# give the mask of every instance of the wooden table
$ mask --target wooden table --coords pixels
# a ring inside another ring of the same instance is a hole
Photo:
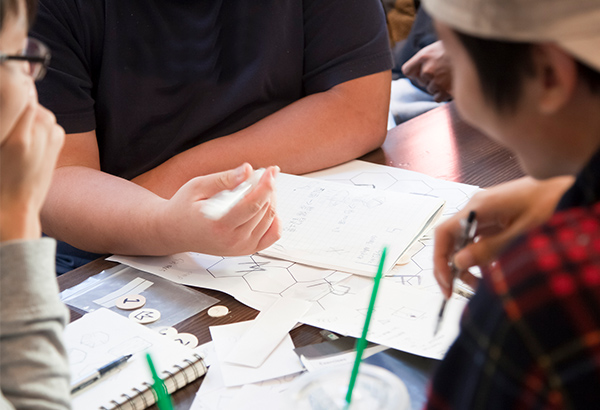
[[[520,177],[524,175],[514,155],[477,131],[459,118],[453,103],[450,103],[421,115],[390,130],[382,147],[360,158],[367,161],[420,172],[436,178],[484,187],[488,187]]]
[[[522,172],[511,154],[463,122],[458,116],[452,104],[447,104],[422,115],[389,131],[385,142],[382,147],[360,158],[372,162],[421,172],[437,178],[487,187],[522,176]],[[223,318],[210,318],[205,311],[177,325],[178,331],[195,334],[201,343],[211,341],[208,326],[227,324],[254,319],[258,312],[238,302],[232,297],[221,292],[206,289],[202,289],[203,293],[216,298],[232,312]],[[61,291],[77,284],[91,276],[117,264],[99,259],[82,267],[62,275],[58,279]],[[324,341],[319,333],[320,329],[304,325],[290,332],[296,346],[303,346]],[[177,392],[173,397],[177,409],[186,409],[190,407],[202,380],[202,378]],[[411,366],[427,372],[432,368],[431,362],[424,358],[406,357]],[[80,317],[82,313],[71,309],[71,321]]]

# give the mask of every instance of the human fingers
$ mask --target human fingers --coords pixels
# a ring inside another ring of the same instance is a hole
[[[450,262],[453,255],[458,233],[460,230],[460,220],[466,216],[466,210],[462,210],[438,226],[435,231],[434,240],[434,275],[441,289],[444,294],[449,294],[450,290],[452,273],[450,267]]]
[[[427,84],[426,91],[435,98],[436,95],[443,92],[439,87],[435,81],[431,81]]]
[[[258,214],[264,211],[264,207],[271,201],[274,194],[275,177],[279,171],[279,167],[268,167],[255,187],[236,204],[221,220],[226,224],[233,227],[240,227],[248,222]]]
[[[263,227],[269,226],[265,231],[260,227],[258,227],[257,235],[260,239],[256,247],[255,251],[261,250],[275,243],[281,236],[281,224],[276,212],[276,207],[277,199],[276,192],[272,190],[271,196],[271,200],[269,205],[269,209],[266,215],[269,216],[270,221],[265,220]],[[279,172],[279,166],[274,169],[274,179]]]
[[[418,77],[418,76],[421,71],[421,65],[422,63],[420,58],[417,54],[407,61],[402,65],[401,70],[407,78],[414,78]]]
[[[425,71],[424,67],[427,61],[424,55],[420,51],[402,66],[402,70],[405,76],[414,83],[423,88],[427,87],[432,79],[432,77],[429,72]]]
[[[38,105],[36,110],[34,123],[32,127],[32,135],[35,140],[31,143],[36,145],[36,151],[43,161],[45,166],[51,169],[54,169],[59,154],[65,139],[65,133],[63,128],[57,124],[55,116],[51,111],[40,105]]]
[[[258,241],[258,242],[255,252],[269,245],[264,244],[268,242],[274,243],[280,237],[279,222],[276,212],[276,196],[274,191],[271,195],[271,199],[268,203],[265,213],[261,215],[260,220],[256,221],[251,237]],[[267,233],[270,233],[269,237],[263,239]],[[271,229],[275,223],[275,230]]]
[[[433,64],[429,64],[424,66],[422,78],[424,79],[428,79],[426,89],[429,94],[433,96],[434,100],[437,102],[441,102],[449,100],[451,97],[449,93],[450,82],[449,82],[445,73],[438,73],[434,65]]]
[[[476,289],[478,285],[480,279],[472,274],[469,270],[462,270],[464,271],[459,271],[458,277],[462,282],[468,286],[473,289]]]
[[[245,163],[234,169],[204,176],[200,178],[201,189],[196,192],[202,196],[198,199],[203,199],[211,197],[217,193],[224,190],[231,190],[250,177],[252,170],[251,164]]]
[[[268,229],[276,215],[274,208],[271,207],[271,203],[267,202],[260,211],[255,214],[252,218],[242,225],[237,228],[238,231],[241,237],[246,238],[245,240],[248,244],[252,244],[252,251],[256,251],[256,245],[259,243],[260,239]]]
[[[533,226],[538,224],[535,217],[530,212],[524,212],[513,219],[504,223],[498,223],[495,228],[489,228],[485,231],[478,231],[478,237],[476,242],[458,252],[454,257],[454,263],[460,269],[466,269],[472,266],[486,265],[496,260],[502,251],[515,239]]]
[[[219,254],[223,256],[230,256],[246,254],[251,254],[256,252],[260,237],[257,235],[262,235],[266,231],[271,220],[268,220],[268,213],[269,205],[267,202],[251,219],[240,225],[236,225],[233,221],[223,221],[224,217],[219,222],[211,221],[214,224],[219,224],[214,226],[216,234],[221,238],[222,249]],[[255,228],[261,224],[261,221],[266,217],[265,228],[260,228],[255,232]]]
[[[8,155],[13,155],[11,149],[19,149],[22,151],[25,146],[27,146],[31,138],[31,130],[36,114],[36,105],[34,100],[30,98],[30,100],[15,123],[12,129],[8,131],[8,136],[3,140],[2,145],[3,148],[7,147],[10,151],[3,151]]]
[[[26,110],[2,148],[2,169],[8,172],[3,173],[3,183],[6,189],[2,192],[8,192],[12,188],[14,193],[19,192],[28,196],[40,198],[45,193],[51,179],[52,172],[55,167],[58,155],[64,142],[64,131],[56,122],[55,116],[49,111],[34,101]]]
[[[267,230],[261,237],[256,247],[256,251],[259,251],[268,247],[275,243],[281,236],[281,224],[279,219],[276,214],[272,221]]]
[[[443,90],[438,90],[437,92],[433,94],[434,101],[439,103],[449,101],[452,97],[449,93]]]

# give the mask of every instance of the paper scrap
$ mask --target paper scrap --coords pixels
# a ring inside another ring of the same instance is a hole
[[[289,333],[282,341],[275,350],[260,367],[254,368],[226,363],[224,359],[227,357],[235,345],[241,337],[252,325],[251,321],[237,323],[219,326],[213,326],[209,328],[214,343],[217,356],[221,366],[224,384],[229,387],[258,382],[292,374],[303,370],[302,364],[293,350],[294,346]]]
[[[255,368],[261,366],[272,352],[273,352],[293,327],[298,323],[300,318],[310,309],[312,304],[310,302],[296,299],[286,298],[280,298],[268,309],[261,312],[253,322],[248,331],[244,333],[225,360],[229,363],[247,366]]]
[[[336,355],[327,356],[316,358],[308,358],[302,354],[300,357],[302,362],[306,369],[310,372],[329,367],[343,365],[351,365],[354,363],[356,356],[356,351],[352,351]],[[363,360],[375,354],[388,349],[388,347],[380,345],[375,345],[364,350],[362,358]]]
[[[217,360],[211,366],[207,372],[192,404],[189,410],[236,410],[240,409],[255,410],[278,410],[289,407],[289,399],[287,399],[287,390],[290,385],[301,373],[298,373],[266,381],[234,387],[227,387],[223,384],[221,369]]]

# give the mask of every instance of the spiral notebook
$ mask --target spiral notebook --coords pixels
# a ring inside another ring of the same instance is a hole
[[[107,309],[99,309],[68,325],[65,332],[65,338],[69,360],[72,380],[76,380],[120,357],[129,354],[134,355],[129,361],[86,388],[72,396],[73,409],[145,409],[155,403],[155,396],[151,387],[153,380],[145,358],[146,351],[151,353],[158,372],[170,394],[204,375],[207,369],[203,358],[198,350],[190,349],[173,340]]]

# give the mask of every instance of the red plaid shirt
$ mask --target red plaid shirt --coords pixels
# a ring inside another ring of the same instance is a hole
[[[590,409],[600,407],[600,154],[579,176],[575,185],[564,197],[559,210],[548,223],[517,240],[484,275],[476,294],[468,306],[461,321],[461,332],[439,367],[433,379],[427,407],[433,409],[514,409],[537,408],[563,409],[568,408]]]

